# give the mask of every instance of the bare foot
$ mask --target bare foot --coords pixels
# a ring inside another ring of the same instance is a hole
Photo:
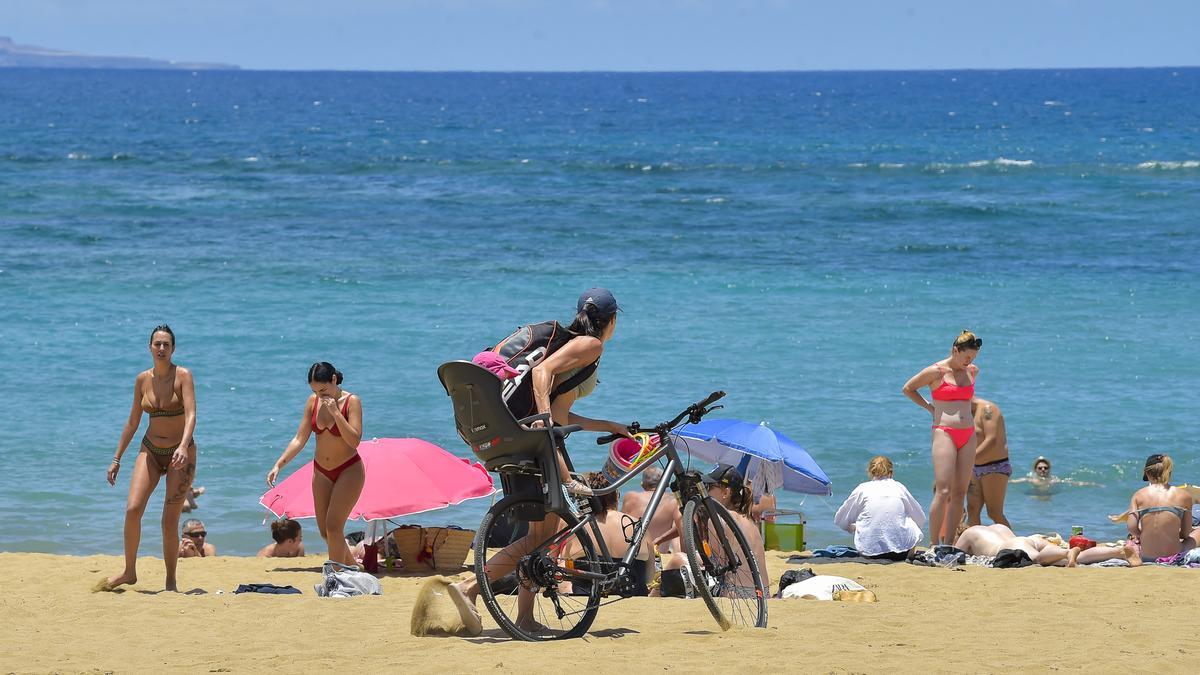
[[[1126,543],[1123,549],[1123,555],[1124,557],[1131,567],[1141,566],[1143,563],[1136,546],[1131,543]]]
[[[459,613],[465,629],[469,635],[476,636],[482,634],[482,627],[481,618],[474,604],[456,584],[449,584],[446,591]]]
[[[92,592],[110,592],[123,585],[131,585],[136,584],[137,580],[136,574],[132,573],[122,573],[122,574],[102,580],[92,587]]]
[[[544,625],[531,618],[525,621],[521,621],[515,622],[518,628],[527,633],[538,634],[550,632],[550,629]]]
[[[1068,551],[1066,567],[1073,568],[1078,566],[1077,558],[1081,552],[1081,548],[1077,547],[1073,547]]]
[[[164,590],[167,592],[178,592],[178,588],[176,580],[169,580],[165,585]]]

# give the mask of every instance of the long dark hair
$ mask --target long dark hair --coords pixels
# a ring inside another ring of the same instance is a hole
[[[592,303],[585,303],[568,327],[568,331],[577,335],[587,335],[592,337],[599,338],[615,316],[615,314],[602,315],[596,305]]]
[[[331,382],[337,385],[341,384],[343,380],[343,375],[330,362],[318,362],[313,364],[308,372],[307,383],[327,383]]]
[[[754,503],[754,499],[753,488],[744,478],[740,487],[735,488],[731,485],[729,488],[731,493],[730,502],[732,509],[736,512],[749,517]]]

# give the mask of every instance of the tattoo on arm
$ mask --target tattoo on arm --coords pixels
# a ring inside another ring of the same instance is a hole
[[[993,411],[991,405],[984,405],[984,419],[990,421],[993,416]]]

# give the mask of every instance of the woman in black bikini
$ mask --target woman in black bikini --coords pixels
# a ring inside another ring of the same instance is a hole
[[[328,362],[318,362],[309,367],[308,381],[313,393],[307,399],[298,430],[267,476],[267,484],[273,487],[280,470],[303,449],[315,430],[317,437],[312,486],[318,529],[328,548],[328,559],[346,565],[354,565],[355,561],[344,537],[345,524],[362,491],[365,481],[365,470],[357,449],[362,437],[362,405],[359,397],[340,388],[344,376]]]
[[[125,514],[124,533],[125,569],[121,574],[108,578],[97,585],[96,590],[111,590],[122,585],[136,583],[136,558],[141,536],[141,519],[151,495],[162,476],[166,476],[167,489],[162,517],[163,552],[166,571],[165,590],[177,591],[176,571],[179,542],[179,519],[185,500],[190,494],[196,466],[196,448],[193,437],[196,415],[193,377],[190,371],[172,362],[176,338],[168,325],[159,325],[152,332],[149,347],[154,366],[136,376],[132,406],[114,457],[107,471],[108,484],[115,485],[121,459],[139,426],[143,412],[149,415],[150,421],[132,470]]]

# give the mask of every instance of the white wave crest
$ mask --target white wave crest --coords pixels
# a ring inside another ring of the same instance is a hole
[[[1191,169],[1200,168],[1200,160],[1187,160],[1183,161],[1149,161],[1143,162],[1137,165],[1137,169],[1142,170],[1168,170]]]
[[[1020,160],[1008,159],[1003,157],[999,157],[993,162],[998,166],[1008,166],[1025,167],[1034,165],[1034,160]]]

